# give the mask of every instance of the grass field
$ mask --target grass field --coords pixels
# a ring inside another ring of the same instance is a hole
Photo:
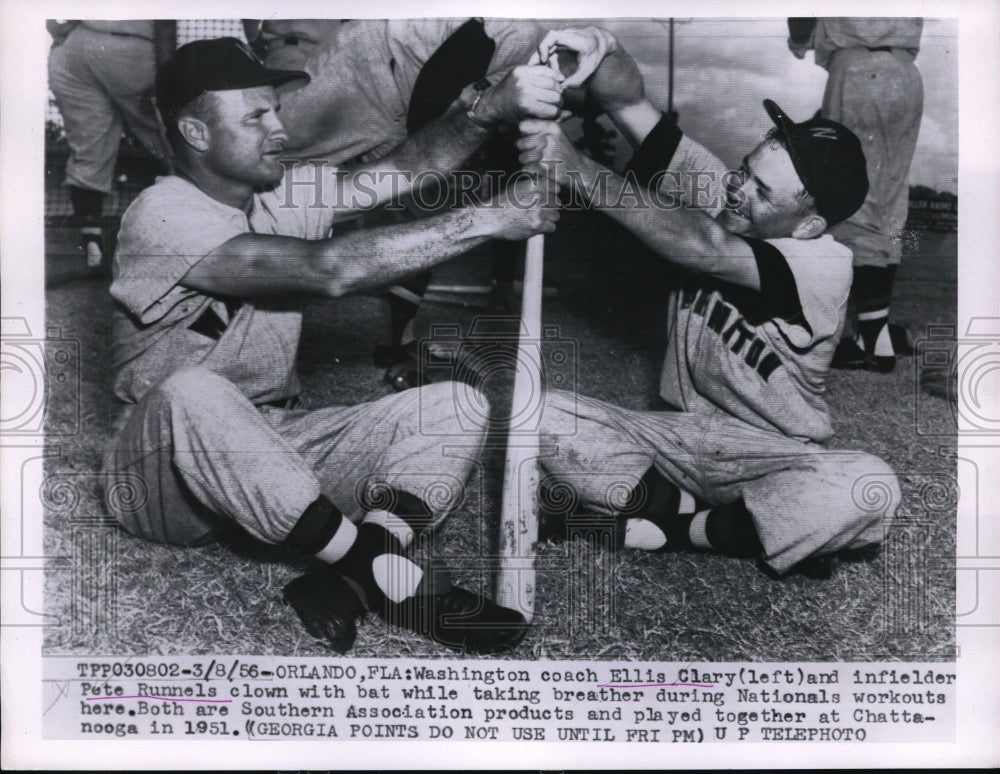
[[[915,359],[909,358],[890,375],[832,372],[828,395],[837,431],[831,446],[867,450],[887,460],[900,475],[905,499],[879,555],[841,564],[831,581],[770,578],[755,562],[692,554],[612,553],[578,542],[540,545],[536,627],[510,658],[585,658],[678,661],[705,660],[934,660],[954,658],[955,544],[954,437],[918,434],[917,415],[929,426],[954,427],[950,405],[942,399],[917,395]],[[99,454],[108,436],[113,413],[109,359],[109,299],[106,279],[66,281],[48,290],[47,322],[80,342],[82,388],[50,383],[47,423],[49,443],[45,552],[51,558],[46,581],[47,654],[134,654],[213,653],[319,655],[331,653],[304,632],[291,610],[281,602],[281,589],[302,567],[277,550],[251,544],[178,549],[143,543],[107,524],[97,497]],[[669,280],[658,263],[636,254],[630,242],[595,216],[573,215],[546,244],[547,283],[560,288],[558,297],[546,303],[543,315],[579,353],[578,385],[580,392],[634,408],[652,406],[664,344],[663,311]],[[388,394],[370,356],[380,328],[373,320],[375,301],[361,297],[309,305],[299,357],[307,404],[351,403]],[[491,593],[503,458],[501,433],[496,433],[464,504],[434,537],[436,551],[449,558],[460,582]],[[919,333],[930,323],[955,323],[957,267],[955,234],[914,234],[896,284],[895,319]],[[361,627],[353,656],[445,656],[451,652],[370,616]],[[64,277],[82,262],[52,232],[49,243],[48,275]],[[431,321],[460,323],[467,333],[476,313],[451,306],[426,310]],[[502,374],[485,385],[496,407],[510,388]],[[815,502],[815,517],[823,519],[823,502]]]

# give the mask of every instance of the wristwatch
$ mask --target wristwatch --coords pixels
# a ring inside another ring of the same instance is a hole
[[[475,125],[484,129],[492,129],[494,125],[476,114],[476,110],[486,89],[492,85],[489,80],[483,78],[472,84],[475,94],[473,101],[466,111],[466,117]]]

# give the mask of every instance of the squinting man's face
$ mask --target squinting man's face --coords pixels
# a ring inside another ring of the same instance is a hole
[[[749,154],[727,188],[728,207],[719,214],[719,222],[732,233],[764,239],[788,237],[803,218],[799,196],[803,185],[786,150],[772,141],[765,141]]]
[[[221,178],[255,186],[270,186],[280,181],[285,168],[278,162],[288,136],[278,116],[280,105],[275,89],[270,85],[246,89],[215,92],[214,116],[210,124],[210,146],[204,158],[207,165]]]

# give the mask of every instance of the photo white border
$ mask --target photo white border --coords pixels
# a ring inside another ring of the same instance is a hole
[[[664,747],[622,744],[415,742],[372,743],[328,742],[109,742],[41,740],[41,629],[0,627],[4,767],[94,769],[141,768],[433,768],[493,768],[502,763],[511,768],[784,767],[993,766],[998,764],[1000,620],[991,626],[957,629],[959,710],[954,744],[836,744],[783,743],[777,750],[763,744]],[[47,36],[44,19],[86,15],[91,17],[234,18],[269,18],[315,17],[356,16],[357,3],[182,0],[135,2],[5,0],[0,7],[0,255],[2,259],[2,316],[26,318],[31,332],[45,331],[44,290],[43,182]],[[878,3],[879,14],[959,19],[959,197],[962,209],[959,235],[959,335],[972,317],[998,317],[1000,280],[998,164],[1000,113],[998,30],[1000,26],[1000,6],[989,0]],[[648,3],[620,0],[613,5],[616,17],[636,16],[769,17],[817,15],[834,8],[839,15],[871,15],[872,0],[841,0],[837,2],[754,2]],[[371,0],[363,8],[367,16],[502,16],[582,18],[608,16],[608,3],[591,0],[505,0],[501,3],[447,1],[419,7]],[[978,461],[985,518],[997,519],[998,439],[959,438],[960,453]],[[20,461],[27,454],[41,455],[40,441],[33,449],[0,447],[0,510],[5,520],[21,515]],[[1000,612],[997,595],[1000,561],[984,564],[981,606]],[[43,556],[41,506],[33,534],[25,535],[24,555]],[[4,600],[16,587],[16,566],[4,563],[2,578]],[[28,587],[23,603],[30,609],[43,610],[41,586]],[[5,529],[2,556],[21,556],[21,547],[8,545],[10,533]]]

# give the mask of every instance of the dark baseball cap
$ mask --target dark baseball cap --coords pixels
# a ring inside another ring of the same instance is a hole
[[[235,90],[267,85],[279,86],[290,85],[296,88],[306,85],[311,77],[305,72],[299,71],[268,69],[246,44],[236,38],[226,37],[193,41],[180,47],[158,71],[155,83],[155,94],[158,108],[165,123],[173,122],[184,107],[205,92]]]
[[[814,199],[817,212],[833,225],[849,218],[862,206],[869,188],[866,160],[859,140],[856,135],[840,123],[818,117],[796,124],[772,100],[763,100],[764,107],[786,140],[789,153],[795,168],[806,190]]]

